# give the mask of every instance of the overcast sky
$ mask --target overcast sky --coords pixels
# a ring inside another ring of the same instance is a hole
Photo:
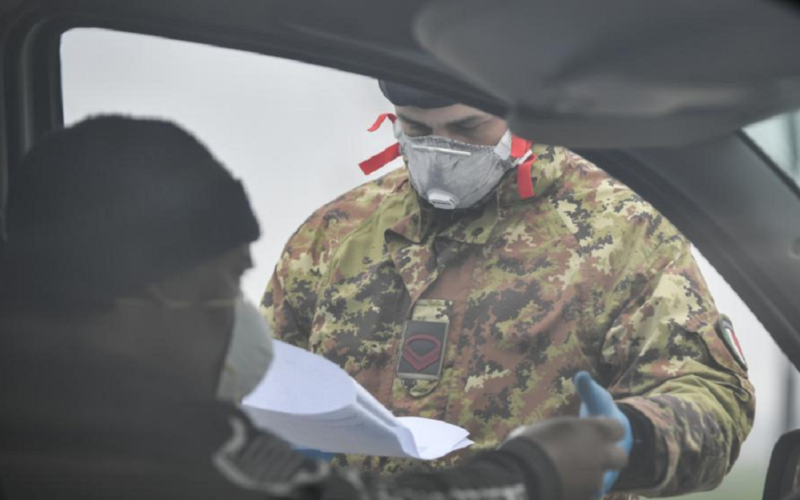
[[[394,142],[389,126],[371,135],[365,131],[379,113],[391,110],[373,80],[318,67],[248,53],[135,35],[83,29],[66,33],[62,46],[65,119],[70,124],[91,114],[115,112],[173,119],[197,135],[245,184],[261,222],[262,238],[253,248],[257,267],[245,277],[245,294],[258,302],[285,241],[314,209],[366,180],[356,165]],[[751,377],[757,388],[759,403],[757,425],[746,446],[742,468],[756,464],[765,465],[773,442],[777,439],[782,411],[781,399],[786,360],[746,306],[707,262],[699,260],[720,309],[732,317],[751,368]]]

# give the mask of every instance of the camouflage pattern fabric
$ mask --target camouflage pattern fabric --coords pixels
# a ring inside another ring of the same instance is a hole
[[[515,172],[503,179],[490,201],[453,221],[421,205],[403,167],[351,191],[315,212],[290,239],[264,296],[263,309],[278,338],[313,351],[339,364],[397,415],[416,415],[444,420],[467,428],[476,444],[472,448],[429,463],[384,458],[340,457],[339,462],[390,472],[457,464],[474,450],[492,448],[515,427],[558,415],[576,415],[580,404],[570,378],[579,370],[589,371],[618,401],[646,415],[655,427],[658,483],[636,493],[666,496],[716,487],[735,460],[754,420],[755,398],[752,384],[713,327],[719,315],[684,236],[640,197],[587,161],[563,148],[535,145],[537,158],[532,171],[535,198],[520,200]],[[404,380],[396,377],[403,326],[407,319],[443,319],[450,323],[443,368],[439,380]]]

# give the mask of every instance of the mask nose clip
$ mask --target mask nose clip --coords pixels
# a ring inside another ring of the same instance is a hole
[[[467,151],[462,151],[446,148],[437,147],[412,144],[412,149],[431,152],[435,152],[454,155],[468,157],[472,156],[472,153]]]

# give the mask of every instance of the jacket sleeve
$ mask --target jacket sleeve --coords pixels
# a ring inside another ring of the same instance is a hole
[[[338,236],[322,229],[330,218],[322,208],[308,218],[294,233],[285,246],[261,301],[261,311],[273,328],[277,339],[308,350],[310,346],[311,327],[317,307],[317,292],[320,279],[327,271],[327,262],[333,245]]]
[[[261,301],[261,310],[268,322],[273,327],[275,338],[307,350],[309,346],[310,318],[310,306],[305,308],[294,302],[298,299],[309,301],[309,287],[300,288],[300,297],[298,297],[298,276],[292,272],[292,258],[289,252],[285,251],[281,259],[276,267]]]
[[[719,315],[692,254],[689,242],[676,231],[639,262],[631,273],[623,273],[610,300],[604,305],[611,320],[601,348],[599,374],[617,401],[627,412],[634,411],[651,422],[655,478],[650,484],[619,485],[622,490],[628,489],[647,496],[668,496],[711,489],[719,484],[738,456],[742,444],[753,424],[755,409],[755,390],[748,380],[745,363],[734,354],[732,342],[724,340],[715,327],[719,319]]]
[[[546,455],[531,441],[521,438],[510,441],[502,449],[481,453],[463,465],[448,470],[406,473],[393,476],[382,476],[353,469],[340,468],[325,462],[305,458],[290,448],[285,442],[268,432],[256,430],[240,421],[242,431],[248,435],[226,442],[213,457],[214,466],[223,477],[240,488],[263,494],[267,499],[306,500],[462,500],[466,498],[477,500],[558,500],[560,496],[555,470]]]
[[[396,476],[365,476],[368,494],[364,500],[381,499],[458,500],[466,498],[478,500],[495,500],[499,498],[511,500],[559,500],[560,494],[556,471],[542,451],[530,441],[523,438],[508,443],[501,449],[481,453],[462,465],[449,469],[401,474]]]

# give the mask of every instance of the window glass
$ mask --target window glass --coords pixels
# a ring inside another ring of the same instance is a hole
[[[719,309],[731,318],[749,367],[749,377],[756,389],[757,405],[755,424],[751,433],[744,445],[739,460],[720,487],[714,491],[686,496],[687,500],[703,500],[756,499],[761,498],[767,469],[772,449],[779,436],[789,428],[796,428],[800,423],[796,421],[786,422],[787,412],[786,402],[787,376],[794,382],[797,378],[794,368],[749,308],[710,263],[695,249],[694,253]]]
[[[758,404],[756,426],[746,446],[751,448],[762,447],[758,444],[761,439],[768,440],[770,448],[780,433],[800,427],[800,375],[772,341],[760,343],[751,337],[740,335],[743,345],[753,342],[750,348],[743,346],[749,358],[758,357],[758,361],[751,361],[750,376],[757,388]],[[745,132],[795,183],[800,183],[800,110],[776,116],[745,128]],[[747,477],[756,474],[740,466],[734,476],[740,484],[730,481],[722,487],[732,494],[740,487],[751,493],[740,498],[759,498],[763,487],[763,478],[757,473],[758,480],[752,479],[754,486],[748,486]],[[754,316],[747,310],[731,308],[729,315],[739,314],[756,321]],[[777,412],[769,412],[770,405],[767,401],[774,401],[781,410]],[[763,465],[755,467],[766,468],[770,455],[764,454]],[[709,280],[723,279],[717,275]],[[764,447],[759,453],[765,453],[768,447]],[[732,296],[730,304],[736,304]],[[774,368],[769,370],[770,362]]]
[[[395,142],[388,127],[370,135],[366,131],[378,114],[391,109],[373,80],[328,69],[260,55],[152,37],[91,29],[70,30],[63,38],[62,54],[65,121],[69,124],[94,114],[111,113],[161,117],[176,121],[198,135],[234,174],[244,181],[261,222],[263,236],[253,249],[257,267],[246,276],[244,290],[251,299],[259,300],[286,240],[313,210],[366,180],[356,164]],[[696,254],[719,307],[734,320],[758,393],[759,409],[755,427],[734,470],[720,490],[692,498],[759,498],[771,447],[785,426],[784,390],[789,365],[753,314],[701,255]],[[789,173],[798,171],[796,148],[788,143],[789,121],[778,120],[750,128],[751,132]]]
[[[787,173],[797,182],[800,178],[800,112],[792,112],[774,117],[747,127],[745,131],[779,167]]]

